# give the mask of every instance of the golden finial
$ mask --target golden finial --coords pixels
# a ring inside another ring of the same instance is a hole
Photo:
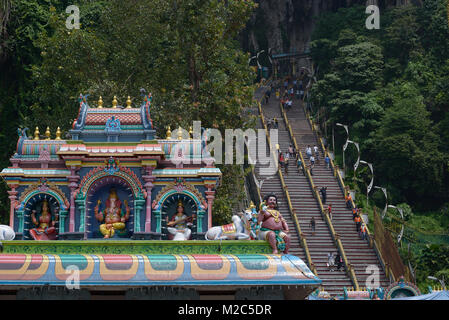
[[[253,201],[251,201],[250,204],[249,208],[250,210],[257,207],[255,205],[253,202]]]
[[[112,103],[112,107],[115,108],[117,107],[117,98],[115,95]]]
[[[180,126],[178,129],[178,140],[182,140],[183,139],[182,134],[182,130]]]
[[[103,108],[103,103],[102,96],[100,96],[98,102],[98,108]]]
[[[46,128],[45,137],[46,135],[46,140],[50,140],[51,133],[50,132],[50,128],[48,127]]]
[[[189,136],[191,140],[193,136],[193,134],[192,125],[191,127],[190,125],[189,130]]]
[[[34,140],[40,140],[39,136],[40,134],[39,129],[37,126],[34,133]]]
[[[127,106],[127,108],[132,108],[131,104],[132,104],[130,97],[129,95],[128,98],[126,102]]]
[[[171,131],[170,126],[167,126],[166,139],[169,140],[171,139]]]
[[[61,140],[61,131],[59,126],[57,129],[56,135],[56,139],[54,140]]]

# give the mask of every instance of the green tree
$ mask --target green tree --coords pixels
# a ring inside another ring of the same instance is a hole
[[[447,274],[447,267],[449,264],[449,246],[445,245],[425,245],[419,252],[415,259],[417,264],[416,273],[417,282],[422,284],[419,288],[426,290],[428,285],[436,285],[436,283],[427,279],[428,276],[435,276],[440,277],[443,275]]]
[[[338,55],[335,61],[335,69],[342,81],[342,87],[354,90],[356,91],[367,92],[374,89],[380,85],[382,80],[382,73],[383,61],[382,48],[369,42],[362,42],[355,44],[342,47],[338,49]]]
[[[393,105],[385,110],[385,114],[382,118],[380,126],[375,135],[375,168],[383,173],[379,178],[384,183],[388,183],[401,190],[407,201],[413,203],[441,195],[443,183],[442,179],[443,173],[444,158],[439,149],[439,138],[434,132],[433,124],[429,118],[429,113],[426,109],[422,97],[414,86],[408,83],[397,85],[393,100]]]
[[[418,15],[417,20],[420,27],[419,31],[421,43],[425,51],[429,53],[429,58],[435,59],[435,62],[439,63],[443,63],[449,58],[449,30],[447,12],[447,1],[442,0],[423,1],[422,9],[418,11]]]
[[[144,88],[154,95],[152,115],[159,136],[165,137],[166,126],[188,128],[194,120],[200,120],[203,127],[230,128],[245,128],[253,126],[254,121],[245,111],[253,102],[255,73],[247,65],[248,55],[241,51],[236,40],[256,6],[253,1],[239,0],[204,0],[100,1],[81,0],[77,3],[81,14],[81,29],[67,30],[65,24],[67,17],[65,10],[70,1],[45,1],[15,0],[9,24],[9,36],[16,40],[12,50],[18,53],[9,55],[14,61],[9,72],[0,76],[3,84],[15,79],[10,85],[2,85],[0,90],[1,134],[8,132],[15,134],[17,127],[50,126],[53,132],[58,125],[66,133],[78,112],[77,97],[81,93],[90,95],[89,104],[95,107],[98,97],[102,96],[107,107],[115,95],[121,105],[130,94],[134,106],[141,104],[140,88]],[[17,140],[15,138],[0,146],[4,156],[1,160],[2,168],[7,166]],[[240,188],[228,188],[235,193],[227,198],[232,208],[240,199]],[[242,172],[224,169],[224,181],[232,181],[225,176],[230,173],[243,182]],[[0,212],[6,212],[6,190],[0,190],[4,198],[0,198]],[[220,188],[227,188],[224,183]]]

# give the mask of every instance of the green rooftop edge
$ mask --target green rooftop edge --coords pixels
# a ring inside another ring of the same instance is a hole
[[[3,241],[3,254],[271,254],[271,249],[269,245],[266,241],[258,240],[247,241],[237,240],[212,241],[200,240],[182,241],[160,240],[99,240],[68,240],[46,241],[22,240]]]

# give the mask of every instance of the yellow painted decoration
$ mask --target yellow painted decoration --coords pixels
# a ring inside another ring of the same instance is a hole
[[[180,126],[178,129],[178,140],[182,140],[183,139],[182,134],[182,130]]]
[[[193,137],[193,131],[191,125],[189,128],[189,136],[191,140]]]
[[[166,137],[166,139],[169,140],[171,139],[171,130],[169,125],[167,128]]]
[[[142,160],[141,162],[141,166],[147,166],[156,167],[157,165],[157,161],[155,160]],[[126,165],[123,161],[121,165],[128,166],[130,165]]]
[[[59,126],[57,129],[56,136],[56,140],[61,140],[61,131]]]
[[[46,140],[50,140],[51,132],[50,134],[50,129],[48,126],[45,133],[46,139]]]
[[[100,96],[98,102],[98,108],[103,108],[103,103],[102,96]]]
[[[128,98],[126,102],[128,110],[130,108],[132,108],[131,104],[132,104],[130,97],[129,95]]]
[[[40,140],[39,137],[40,134],[39,129],[37,126],[34,133],[34,140]]]
[[[112,103],[112,107],[115,108],[117,108],[117,102],[118,104],[117,99],[117,98],[115,95]]]

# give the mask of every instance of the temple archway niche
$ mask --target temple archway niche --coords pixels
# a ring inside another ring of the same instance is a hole
[[[111,188],[115,188],[116,196],[120,202],[121,208],[126,209],[124,205],[126,200],[130,209],[129,219],[125,223],[124,227],[114,226],[114,230],[120,230],[120,236],[128,238],[135,232],[141,231],[140,218],[145,202],[146,194],[136,174],[129,168],[120,166],[111,157],[107,167],[98,167],[94,168],[87,173],[82,180],[75,194],[75,201],[77,210],[76,214],[77,216],[75,230],[82,234],[84,239],[93,238],[99,238],[98,232],[101,225],[95,218],[95,208],[100,200],[99,210],[103,212],[106,207],[107,201],[111,192]],[[106,238],[115,237],[115,231]],[[100,233],[105,236],[103,229]],[[128,231],[125,235],[124,229]],[[107,226],[109,231],[111,226]]]
[[[173,193],[165,198],[161,206],[161,213],[162,221],[171,221],[176,214],[177,210],[179,204],[182,204],[184,214],[189,217],[196,216],[198,215],[198,206],[195,200],[191,195],[183,193]],[[197,221],[194,219],[193,224],[192,232],[196,234],[197,230],[196,229]],[[164,237],[171,239],[172,237],[171,235],[165,232],[166,228],[163,228]],[[162,224],[165,225],[165,223]]]
[[[194,222],[194,230],[192,230],[192,239],[194,239],[196,234],[200,234],[204,232],[203,225],[207,225],[203,220],[207,218],[204,206],[198,196],[186,189],[181,191],[172,189],[167,192],[162,191],[163,193],[159,194],[157,198],[157,203],[154,203],[153,209],[153,215],[155,219],[155,226],[154,232],[163,236],[164,239],[167,234],[166,229],[166,220],[170,221],[177,209],[178,203],[181,200],[184,206],[184,212],[187,216],[196,215],[196,219]]]
[[[38,240],[56,240],[60,231],[60,226],[61,212],[63,211],[62,218],[67,214],[67,209],[61,202],[62,200],[57,198],[55,195],[45,192],[35,192],[28,195],[24,201],[23,207],[18,212],[18,216],[22,218],[23,223],[19,223],[19,229],[23,230],[23,240],[32,240],[37,236],[42,239]],[[50,214],[50,220],[48,224],[49,229],[54,226],[50,223],[55,221],[54,231],[49,235],[39,232],[38,228],[46,226],[41,224],[40,218],[44,209]],[[36,221],[37,225],[33,223],[33,212]],[[58,215],[58,219],[56,219],[56,215]],[[45,201],[46,205],[43,205]],[[63,220],[61,224],[63,224]]]
[[[134,230],[135,202],[135,198],[131,187],[125,179],[117,176],[107,176],[94,181],[87,192],[86,205],[86,221],[85,232],[87,238],[104,238],[104,236],[100,230],[100,226],[106,222],[99,222],[95,216],[95,207],[98,206],[98,212],[104,216],[105,216],[105,209],[110,205],[109,198],[116,196],[121,210],[121,215],[123,218],[126,214],[126,202],[129,209],[129,218],[124,222],[125,226],[124,228],[115,230],[114,235],[110,238],[130,238]]]

